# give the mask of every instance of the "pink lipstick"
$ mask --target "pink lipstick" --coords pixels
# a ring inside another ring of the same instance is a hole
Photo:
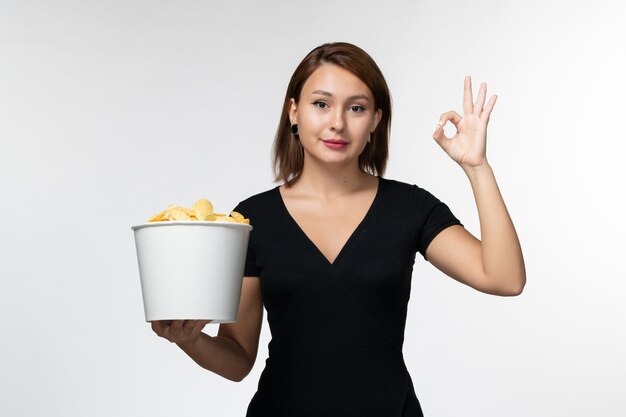
[[[328,147],[332,149],[339,149],[343,148],[348,145],[348,142],[338,139],[331,139],[327,140],[323,140],[324,144]]]

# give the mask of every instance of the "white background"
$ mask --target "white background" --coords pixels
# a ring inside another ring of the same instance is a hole
[[[266,358],[269,329],[264,324],[256,366],[242,383],[233,383],[200,368],[178,348],[153,334],[144,317],[131,227],[171,203],[190,205],[201,196],[211,199],[218,210],[227,211],[246,197],[273,187],[269,154],[288,80],[299,61],[314,47],[329,41],[350,41],[370,52],[385,74],[394,98],[394,122],[388,178],[419,184],[446,202],[471,232],[480,233],[470,185],[463,173],[431,139],[439,114],[452,109],[462,113],[463,77],[472,75],[475,94],[483,81],[488,83],[488,95],[499,94],[488,130],[488,156],[522,242],[528,274],[526,291],[517,299],[486,296],[448,278],[417,256],[406,331],[405,358],[426,416],[621,416],[626,405],[624,219],[624,98],[626,94],[624,49],[626,6],[620,1],[573,2],[569,1],[382,2],[208,1],[5,1],[0,1],[0,213],[4,222],[0,234],[0,385],[0,411],[5,416],[169,416],[244,415]],[[208,325],[206,332],[216,334],[218,325]]]

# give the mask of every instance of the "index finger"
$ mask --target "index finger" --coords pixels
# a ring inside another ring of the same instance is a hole
[[[169,334],[169,324],[163,321],[157,320],[159,321],[151,321],[151,327],[154,332],[159,336],[161,337],[168,338]]]
[[[202,331],[203,328],[213,320],[200,320],[196,322],[194,326],[193,332],[200,331]]]
[[[463,106],[464,116],[467,115],[472,114],[474,108],[473,101],[473,97],[471,83],[471,78],[469,75],[465,77],[464,84],[464,91]]]

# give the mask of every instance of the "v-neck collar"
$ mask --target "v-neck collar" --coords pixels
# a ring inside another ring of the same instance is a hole
[[[381,177],[377,177],[378,181],[376,193],[369,208],[364,216],[352,232],[338,253],[333,262],[329,260],[303,230],[289,211],[280,192],[280,186],[275,187],[275,194],[280,203],[281,208],[291,224],[297,229],[298,233],[312,248],[322,259],[326,264],[332,267],[336,266],[353,241],[361,231],[378,204],[383,186],[384,179]]]

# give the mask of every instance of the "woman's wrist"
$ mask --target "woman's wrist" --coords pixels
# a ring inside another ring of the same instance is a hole
[[[485,160],[483,164],[473,166],[469,166],[461,165],[461,167],[471,181],[472,179],[485,173],[493,174],[493,171],[489,163]]]
[[[196,338],[188,342],[182,342],[176,343],[180,348],[186,351],[191,351],[199,349],[200,346],[203,342],[202,338],[203,339],[211,339],[212,337],[203,332],[201,332]]]

